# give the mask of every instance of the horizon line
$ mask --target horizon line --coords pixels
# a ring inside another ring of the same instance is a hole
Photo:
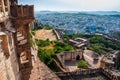
[[[120,12],[120,11],[110,10],[59,10],[61,11],[55,10],[34,10],[37,11],[41,11],[39,12],[43,11],[54,12]]]

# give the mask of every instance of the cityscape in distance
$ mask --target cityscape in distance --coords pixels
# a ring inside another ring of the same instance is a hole
[[[40,12],[35,12],[36,19],[40,21],[43,25],[48,25],[52,26],[56,28],[62,29],[66,31],[68,32],[66,33],[73,34],[80,33],[89,34],[89,33],[93,34],[98,33],[102,33],[115,36],[120,39],[120,12],[114,11],[97,11],[89,12],[91,11],[86,12],[72,11],[60,11],[62,12],[58,11],[59,12],[55,11],[38,11]]]

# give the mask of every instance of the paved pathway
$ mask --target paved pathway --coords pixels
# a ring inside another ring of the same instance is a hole
[[[35,63],[31,72],[30,79],[28,80],[60,80],[55,74],[55,73],[50,70],[47,66],[38,59],[37,59],[36,63]]]
[[[98,59],[99,59],[98,62],[94,63],[94,62],[93,58],[94,60],[93,54],[94,56],[94,52],[89,50],[85,50],[83,54],[85,60],[91,67],[92,68],[99,68],[100,66],[100,62],[102,58],[102,56],[99,56]]]

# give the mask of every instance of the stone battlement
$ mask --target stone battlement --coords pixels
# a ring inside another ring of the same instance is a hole
[[[120,80],[120,75],[116,76],[118,75],[112,74],[110,71],[100,68],[96,69],[90,69],[82,70],[80,69],[76,71],[70,72],[56,72],[56,76],[57,75],[62,79],[64,80],[65,79],[69,77],[70,80],[70,78],[73,79],[71,77],[79,76],[83,76],[82,77],[86,75],[90,75],[94,74],[101,73],[107,77],[108,79],[113,80]],[[79,77],[79,79],[80,79],[80,78]]]

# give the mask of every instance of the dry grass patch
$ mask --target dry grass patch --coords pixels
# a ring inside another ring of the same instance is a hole
[[[53,41],[57,40],[56,36],[53,32],[53,30],[48,30],[43,29],[35,31],[35,38],[38,39],[43,40],[50,39],[48,40]]]

